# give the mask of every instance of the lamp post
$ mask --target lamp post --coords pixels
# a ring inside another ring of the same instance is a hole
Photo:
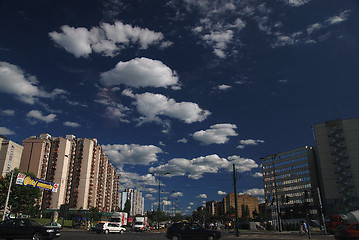
[[[158,214],[159,214],[161,210],[160,206],[161,200],[160,194],[161,190],[160,192],[161,184],[161,180],[160,182],[161,175],[167,175],[171,173],[167,172],[166,173],[160,172],[153,172],[151,173],[154,177],[157,173],[158,177],[158,209],[157,207]],[[158,227],[159,229],[159,224],[160,222],[158,219]]]

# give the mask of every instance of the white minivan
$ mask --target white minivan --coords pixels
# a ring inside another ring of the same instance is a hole
[[[112,233],[118,233],[122,234],[125,233],[126,229],[123,227],[122,227],[120,223],[113,222],[109,222],[107,223],[100,223],[96,225],[95,229],[97,233],[101,233],[104,232],[105,234]]]

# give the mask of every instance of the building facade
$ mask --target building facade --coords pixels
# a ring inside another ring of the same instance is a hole
[[[241,195],[237,194],[237,196],[238,216],[240,217],[245,215],[244,210],[245,212],[247,208],[248,210],[248,217],[252,219],[254,217],[254,213],[257,212],[258,214],[258,198],[256,197],[245,194],[241,194]],[[230,193],[225,197],[223,199],[223,210],[225,214],[229,213],[231,209],[235,209],[235,195],[234,193]]]
[[[142,192],[139,191],[134,189],[125,189],[124,191],[119,194],[120,203],[119,203],[121,211],[122,210],[124,210],[127,200],[129,200],[131,205],[130,216],[136,216],[137,214],[142,215],[144,215],[144,197],[142,197]]]
[[[350,211],[359,209],[359,124],[358,119],[349,119],[345,120],[334,120],[314,125],[315,139],[319,173],[320,179],[320,185],[322,192],[325,210],[328,215],[341,213],[345,213]]]
[[[7,139],[0,137],[0,171],[1,175],[0,176],[4,176],[5,174],[10,172],[15,168],[19,168],[21,159],[21,157],[23,150],[23,146],[20,145],[10,140],[5,140]]]
[[[270,211],[273,219],[278,221],[278,212],[280,212],[282,216],[286,216],[288,218],[298,218],[306,216],[307,210],[312,214],[318,213],[314,206],[318,206],[314,202],[315,198],[309,194],[317,190],[318,184],[317,171],[315,162],[314,151],[312,147],[306,146],[285,152],[276,154],[262,158],[262,166],[264,186],[264,191],[266,202],[266,208],[268,212]]]
[[[68,204],[70,208],[77,209],[88,209],[92,207],[97,207],[100,211],[107,212],[116,210],[118,206],[119,175],[114,168],[98,143],[96,139],[82,138],[77,138],[72,135],[67,135],[66,138],[60,137],[56,137],[52,138],[49,134],[41,134],[39,138],[33,137],[23,140],[24,152],[20,166],[20,170],[34,173],[36,177],[42,179],[59,184],[58,192],[44,191],[41,204],[42,209],[59,209],[62,204]]]

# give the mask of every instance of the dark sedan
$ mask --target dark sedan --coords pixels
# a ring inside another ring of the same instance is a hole
[[[60,230],[55,228],[50,227],[46,227],[34,220],[28,219],[11,219],[4,221],[0,222],[0,238],[11,239],[31,239],[35,240],[46,239],[52,239],[60,236]]]
[[[185,239],[202,239],[211,240],[218,239],[221,237],[221,233],[218,231],[211,230],[207,230],[197,223],[176,223],[167,229],[167,233],[166,236],[167,238],[172,240]]]

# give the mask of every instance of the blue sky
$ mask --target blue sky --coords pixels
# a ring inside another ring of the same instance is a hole
[[[263,186],[260,164],[261,157],[307,145],[314,146],[311,125],[333,119],[358,117],[359,35],[359,1],[309,0],[225,0],[180,0],[164,1],[116,0],[84,1],[6,0],[0,2],[0,97],[0,134],[20,143],[29,136],[48,133],[55,137],[73,134],[80,138],[96,138],[121,174],[121,186],[135,188],[142,191],[146,197],[146,209],[158,201],[158,177],[150,174],[154,172],[171,173],[161,177],[161,198],[168,204],[173,201],[186,215],[208,200],[221,200],[226,193],[233,192],[232,165],[236,164],[239,173],[238,192],[251,194],[263,199]]]

